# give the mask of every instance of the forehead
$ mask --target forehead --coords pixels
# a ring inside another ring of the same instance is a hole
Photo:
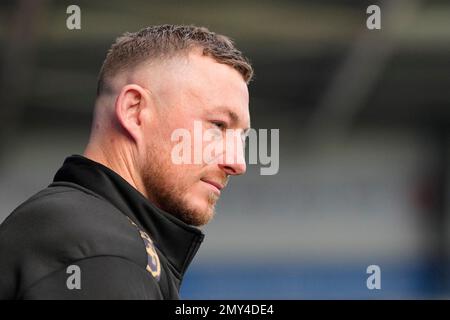
[[[191,106],[197,106],[197,110],[207,114],[218,113],[224,113],[231,117],[231,120],[238,120],[244,126],[249,126],[249,111],[248,107],[249,101],[249,97],[247,85],[240,73],[229,65],[219,63],[212,58],[194,51],[190,53],[183,63],[180,74],[182,82],[178,88],[181,92],[185,102],[189,102]]]

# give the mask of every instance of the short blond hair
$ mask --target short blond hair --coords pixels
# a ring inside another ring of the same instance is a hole
[[[117,38],[115,42],[108,51],[99,74],[97,88],[97,95],[100,95],[108,86],[107,82],[121,71],[138,66],[138,65],[151,59],[171,58],[180,53],[189,51],[194,48],[201,48],[204,55],[210,56],[218,62],[231,66],[240,73],[248,85],[253,76],[253,70],[249,61],[234,45],[232,40],[226,36],[214,33],[203,27],[199,27],[191,25],[172,25],[166,24],[164,25],[151,26],[134,33],[128,32]]]

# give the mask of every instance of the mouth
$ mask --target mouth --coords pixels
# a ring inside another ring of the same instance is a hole
[[[219,183],[210,180],[202,179],[200,180],[211,186],[212,189],[218,194],[220,194],[222,189],[223,189],[223,185]]]

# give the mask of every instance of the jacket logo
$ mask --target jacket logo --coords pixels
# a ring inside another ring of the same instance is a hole
[[[153,242],[147,233],[141,230],[140,229],[130,218],[128,218],[131,223],[132,224],[137,228],[141,237],[144,242],[147,254],[147,263],[146,270],[151,273],[154,278],[158,281],[160,280],[161,268],[160,261],[158,256],[154,245]]]

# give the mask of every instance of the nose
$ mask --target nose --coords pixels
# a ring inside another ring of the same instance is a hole
[[[241,139],[236,139],[234,142],[238,144],[227,145],[225,153],[222,158],[222,162],[218,164],[219,168],[224,171],[228,175],[243,175],[246,171],[245,152],[243,142]]]
[[[246,171],[246,165],[245,163],[241,164],[236,164],[219,164],[220,169],[224,171],[227,175],[241,175],[245,173]]]

